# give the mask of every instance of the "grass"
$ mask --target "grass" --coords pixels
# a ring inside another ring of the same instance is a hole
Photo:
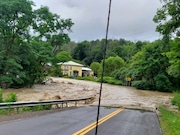
[[[86,77],[77,77],[74,79],[80,80],[84,80],[96,82],[96,79],[94,77],[88,76],[84,76]]]
[[[51,109],[51,105],[43,105],[45,106],[40,105],[38,106],[34,106],[33,108],[31,107],[25,107],[19,108],[18,114],[19,113],[21,113],[34,111],[35,113],[35,111],[50,110]],[[17,112],[18,111],[14,108],[11,108],[7,109],[0,109],[0,116],[3,115],[16,114]]]
[[[160,112],[159,121],[160,119],[160,124],[162,129],[163,135],[180,135],[180,112],[175,113],[175,112],[170,111],[164,107],[162,106],[159,107]]]
[[[122,85],[122,81],[120,80],[118,80],[112,77],[106,76],[104,77],[103,78],[103,83],[105,83],[117,85]],[[84,80],[96,82],[101,82],[101,78],[96,78],[88,76],[84,76],[86,77],[79,77],[73,78],[79,80]]]
[[[118,80],[112,77],[105,76],[104,78],[103,76],[103,83],[105,83],[117,85],[122,85],[122,81],[120,80]],[[102,80],[100,78],[96,81],[100,82]]]
[[[0,109],[0,116],[3,115],[7,115],[8,114],[8,110],[6,109]]]

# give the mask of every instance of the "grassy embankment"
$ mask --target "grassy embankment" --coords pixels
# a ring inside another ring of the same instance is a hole
[[[105,76],[104,78],[103,76],[103,83],[105,83],[117,85],[122,85],[122,81],[120,80],[118,80],[112,77]],[[74,79],[82,80],[86,80],[96,82],[101,82],[101,79],[100,78],[88,77],[78,77]]]
[[[174,93],[174,96],[172,100],[171,99],[171,103],[177,107],[177,109],[173,110],[175,111],[170,110],[167,108],[163,106],[161,106],[159,108],[160,112],[159,119],[163,134],[164,135],[180,135],[180,93]]]

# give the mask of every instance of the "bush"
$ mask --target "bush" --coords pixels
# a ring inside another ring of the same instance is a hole
[[[149,90],[156,89],[150,84],[151,83],[147,81],[143,81],[139,80],[140,81],[132,81],[132,86],[138,89]]]
[[[159,74],[154,78],[155,82],[156,88],[158,91],[170,92],[172,87],[171,85],[171,81],[170,83],[169,79],[165,74],[161,73]]]
[[[122,81],[120,80],[118,80],[112,77],[105,76],[104,78],[103,76],[103,83],[114,84],[118,85],[122,85]],[[102,80],[100,78],[96,81],[100,82]]]
[[[180,109],[180,93],[175,92],[173,98],[171,99],[171,103],[174,105],[178,106],[179,111]]]
[[[8,93],[7,98],[4,99],[5,102],[16,102],[17,101],[17,97],[16,93]]]
[[[50,76],[61,77],[63,76],[61,66],[56,65],[52,67],[48,72],[48,73]]]

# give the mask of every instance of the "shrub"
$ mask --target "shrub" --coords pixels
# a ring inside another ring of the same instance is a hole
[[[120,80],[118,80],[112,77],[105,76],[104,78],[103,76],[103,83],[114,84],[118,85],[122,85],[122,81]],[[100,82],[102,80],[100,78],[96,81]]]
[[[174,105],[178,106],[179,111],[180,109],[180,93],[175,92],[173,98],[171,99],[171,103]]]
[[[170,83],[169,79],[165,74],[161,73],[159,74],[154,78],[155,82],[156,88],[158,91],[170,92],[172,87],[171,86],[171,81]]]
[[[16,93],[8,93],[7,98],[4,99],[5,102],[16,102],[17,101],[17,97]]]
[[[56,65],[52,67],[48,72],[49,75],[57,77],[62,77],[63,75],[62,74],[62,70],[60,66]]]
[[[150,83],[151,82],[145,81],[140,80],[138,81],[132,81],[132,86],[138,89],[150,90],[155,89]]]
[[[122,81],[120,80],[118,80],[113,84],[118,85],[122,85]]]

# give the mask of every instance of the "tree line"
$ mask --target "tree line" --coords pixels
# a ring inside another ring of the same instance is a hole
[[[116,40],[109,39],[108,42],[107,52],[105,62],[104,76],[108,76],[113,77],[118,80],[122,80],[124,82],[127,77],[130,77],[132,80],[132,85],[140,89],[144,89],[164,91],[171,91],[175,88],[176,89],[180,87],[179,83],[180,75],[180,67],[178,67],[179,61],[178,54],[179,56],[180,51],[173,48],[179,47],[179,39],[175,39],[170,41],[168,45],[170,49],[168,52],[164,46],[167,46],[165,40],[157,40],[152,42],[142,41],[133,42],[123,39]],[[102,65],[102,57],[103,57],[102,53],[104,43],[104,39],[100,40],[92,41],[85,41],[78,43],[71,42],[68,44],[62,46],[63,51],[72,56],[71,60],[74,59],[78,60],[83,64],[90,67],[94,72],[97,77],[101,77]],[[176,55],[171,55],[176,52]],[[179,51],[175,52],[174,51]]]

